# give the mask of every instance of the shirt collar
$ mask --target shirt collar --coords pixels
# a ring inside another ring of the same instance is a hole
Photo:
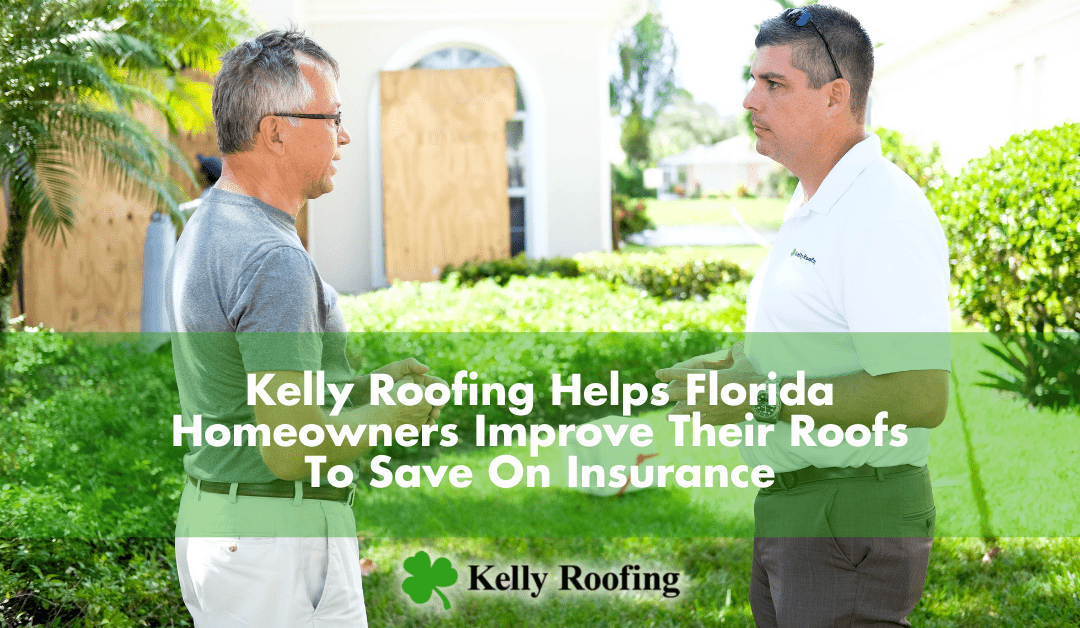
[[[853,146],[837,163],[830,171],[815,194],[801,209],[825,215],[829,213],[834,205],[843,195],[861,173],[873,162],[882,156],[880,138],[874,133],[870,132],[865,139]],[[801,201],[803,190],[801,183],[797,186],[792,201],[792,205]],[[789,214],[798,213],[798,208],[792,212],[789,207]]]

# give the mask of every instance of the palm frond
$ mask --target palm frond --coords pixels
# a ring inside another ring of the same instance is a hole
[[[124,190],[146,198],[149,206],[174,213],[185,192],[168,175],[172,163],[194,181],[189,162],[174,145],[134,118],[137,103],[159,113],[170,130],[203,128],[208,118],[209,87],[176,74],[183,66],[213,69],[219,54],[234,45],[239,35],[249,30],[245,17],[232,0],[5,0],[0,7],[0,172],[8,173],[23,222],[50,241],[65,235],[75,223],[79,177],[107,177]],[[0,260],[0,271],[19,260]]]
[[[89,51],[101,60],[108,60],[123,66],[148,69],[160,67],[160,57],[149,45],[137,38],[117,31],[127,22],[122,17],[106,23],[100,18],[89,21],[83,29],[65,36],[57,40],[57,44],[69,54],[81,54]]]
[[[59,233],[66,246],[66,232],[74,227],[78,202],[79,177],[72,163],[70,154],[58,151],[44,151],[38,158],[34,172],[36,181],[27,181],[34,186],[29,206],[33,209],[31,224],[36,231],[47,243],[51,244]]]

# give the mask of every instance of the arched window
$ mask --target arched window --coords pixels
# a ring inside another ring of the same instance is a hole
[[[526,142],[527,138],[527,114],[520,86],[516,86],[516,112],[506,124],[506,157],[508,173],[508,208],[510,219],[510,252],[512,256],[526,250],[526,208],[528,199]],[[505,62],[481,50],[458,46],[440,49],[425,56],[413,65],[411,69],[461,69],[509,66]]]

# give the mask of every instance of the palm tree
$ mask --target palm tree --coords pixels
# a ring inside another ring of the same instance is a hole
[[[175,212],[182,190],[168,178],[168,162],[175,162],[191,177],[190,168],[174,146],[131,117],[134,104],[143,103],[161,112],[173,133],[179,125],[196,131],[208,121],[209,86],[185,79],[178,72],[190,67],[213,73],[218,56],[250,28],[232,0],[60,0],[6,0],[0,14],[0,177],[9,195],[8,232],[0,250],[0,348],[4,347],[14,285],[22,262],[23,244],[30,228],[50,242],[73,228],[77,201],[73,193],[76,174],[70,163],[72,153],[89,156],[105,170],[103,174],[138,183],[153,192],[159,209]]]

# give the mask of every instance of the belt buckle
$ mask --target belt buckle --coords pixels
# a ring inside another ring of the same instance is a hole
[[[352,508],[355,498],[357,486],[354,482],[353,484],[350,484],[350,488],[348,497],[345,503],[350,508]]]
[[[776,475],[776,480],[779,484],[781,489],[786,490],[793,488],[797,483],[797,475],[793,472],[783,472]],[[784,477],[787,476],[787,479]]]

